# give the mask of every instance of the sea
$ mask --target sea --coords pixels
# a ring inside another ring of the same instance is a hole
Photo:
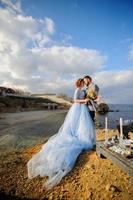
[[[101,115],[97,114],[96,117],[96,121],[98,125],[99,123],[99,127],[104,128],[105,126],[105,117],[107,117],[108,121],[108,128],[111,129],[116,129],[117,125],[118,123],[119,125],[119,121],[121,117],[124,120],[133,120],[133,104],[109,104],[110,111],[111,110],[113,110],[113,112],[108,112],[107,114]]]

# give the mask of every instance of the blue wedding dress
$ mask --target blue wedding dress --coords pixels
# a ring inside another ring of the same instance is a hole
[[[61,180],[74,166],[76,160],[79,154],[84,150],[88,150],[92,149],[96,142],[95,130],[94,125],[90,116],[89,111],[87,105],[78,103],[73,103],[67,114],[63,124],[60,128],[57,134],[49,138],[49,140],[44,144],[39,152],[33,155],[33,157],[29,160],[27,164],[28,172],[28,178],[31,179],[39,175],[42,177],[47,176],[50,178],[43,185],[48,189],[52,188],[54,185],[58,184]],[[85,95],[84,91],[79,88],[75,90],[74,99],[84,99]]]

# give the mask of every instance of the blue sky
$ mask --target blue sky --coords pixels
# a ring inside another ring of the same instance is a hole
[[[107,64],[107,68],[116,70],[120,69],[131,68],[132,62],[128,58],[128,51],[133,40],[133,27],[132,23],[133,15],[133,0],[122,1],[118,0],[117,1],[113,0],[65,0],[38,0],[40,1],[33,0],[27,1],[23,0],[23,6],[27,14],[38,18],[42,18],[46,16],[52,18],[56,24],[56,29],[55,40],[61,40],[61,34],[70,34],[72,38],[71,43],[72,45],[84,48],[92,48],[97,49],[109,56],[109,60]]]
[[[74,91],[74,83],[76,79],[87,74],[91,75],[93,79],[100,87],[101,94],[107,103],[133,103],[133,82],[132,78],[133,74],[133,27],[132,23],[133,15],[133,1],[129,0],[125,1],[116,0],[9,0],[0,0],[0,41],[1,45],[0,50],[0,69],[1,75],[0,84],[14,87],[18,87],[33,93],[51,92],[58,93],[65,93],[72,96]]]

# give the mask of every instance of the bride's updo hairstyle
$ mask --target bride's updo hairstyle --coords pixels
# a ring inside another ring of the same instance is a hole
[[[81,87],[82,83],[84,83],[84,80],[81,78],[77,80],[75,84],[77,88]]]

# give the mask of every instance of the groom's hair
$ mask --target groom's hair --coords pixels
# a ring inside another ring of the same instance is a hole
[[[91,81],[92,81],[92,78],[88,75],[86,75],[83,79],[87,78],[88,79]]]

